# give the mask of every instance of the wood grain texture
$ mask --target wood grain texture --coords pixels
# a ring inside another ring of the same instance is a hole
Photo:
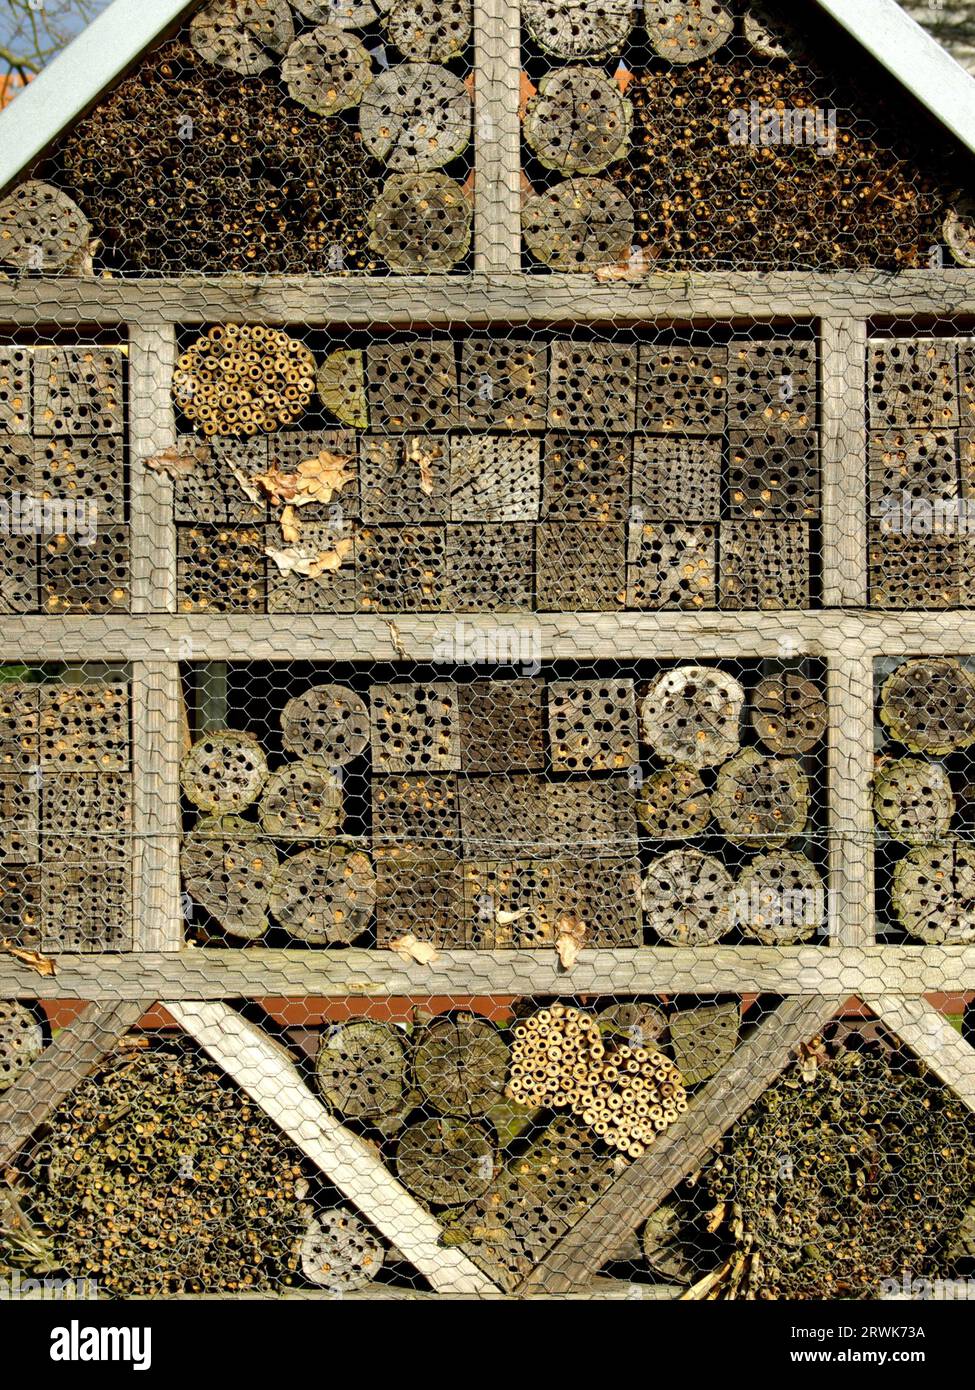
[[[490,275],[517,273],[521,261],[521,160],[519,108],[521,59],[519,6],[516,0],[474,0],[475,50],[475,221],[474,225],[475,271]]]
[[[953,1090],[969,1109],[975,1112],[975,1049],[959,1034],[946,1017],[923,998],[910,998],[886,992],[882,994],[863,994],[863,1001],[892,1032],[925,1063],[942,1082]]]
[[[180,850],[181,832],[179,771],[182,748],[182,720],[179,669],[174,662],[135,662],[132,669],[134,825],[134,940],[137,951],[179,951],[184,936],[180,889]]]
[[[144,322],[131,325],[129,343],[129,455],[132,591],[132,613],[176,611],[176,534],[173,516],[173,484],[164,474],[145,468],[145,461],[176,443],[176,428],[171,389],[177,346],[174,324]]]
[[[874,877],[874,829],[871,788],[874,760],[874,697],[872,660],[866,652],[847,657],[844,653],[832,658],[827,670],[828,736],[829,882],[830,886],[828,927],[832,946],[868,947],[875,941]]]
[[[866,556],[867,551],[866,454],[866,323],[859,319],[830,317],[821,324],[821,377],[820,400],[822,447],[823,569],[823,603],[827,608],[867,604]]]

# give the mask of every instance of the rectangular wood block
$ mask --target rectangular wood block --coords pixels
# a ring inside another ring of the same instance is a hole
[[[645,520],[716,521],[720,518],[721,494],[721,440],[712,438],[688,439],[637,435],[633,442],[631,518],[634,522]]]
[[[123,357],[118,349],[93,346],[75,347],[40,347],[33,351],[33,432],[37,437],[118,434],[123,431]]]
[[[819,437],[815,430],[797,431],[772,428],[758,431],[731,431],[729,442],[728,486],[729,513],[732,518],[755,519],[812,519],[818,517],[820,509]]]
[[[541,486],[541,464],[540,443],[538,439],[477,434],[465,435],[458,434],[450,437],[450,519],[455,522],[532,522],[539,517]]]
[[[266,519],[268,507],[265,501],[256,502],[249,498],[236,475],[247,479],[266,473],[268,468],[268,440],[264,436],[251,439],[214,437],[208,441],[205,455],[194,464],[192,471],[174,480],[174,517],[177,522],[202,523],[260,522]],[[180,445],[182,449],[201,449],[204,443],[198,436],[183,436]]]
[[[0,864],[10,865],[37,864],[39,857],[39,778],[32,772],[0,773]]]
[[[548,426],[552,430],[630,432],[635,426],[637,351],[635,345],[557,340],[549,345]]]
[[[0,682],[0,773],[37,770],[40,760],[39,728],[40,724],[40,684],[12,682]]]
[[[726,609],[807,609],[810,602],[809,530],[807,523],[794,521],[743,521],[721,523],[719,535],[719,607]]]
[[[817,422],[818,376],[816,343],[811,340],[771,339],[741,339],[730,342],[728,349],[728,420],[730,429],[746,429],[754,432],[772,427],[803,431],[816,428]]]
[[[550,682],[548,689],[548,719],[551,767],[558,772],[603,772],[623,769],[639,764],[639,750],[635,690],[632,678],[608,678],[602,679],[558,680]]]
[[[629,514],[632,440],[627,436],[613,436],[604,432],[575,434],[548,432],[544,440],[542,516],[548,519],[607,523],[625,521]]]
[[[386,772],[430,772],[457,771],[461,768],[459,698],[457,685],[449,681],[427,683],[407,682],[373,685],[370,690],[371,740],[374,770]]]
[[[392,849],[421,856],[458,853],[460,848],[460,802],[456,773],[431,772],[418,774],[390,774],[373,777],[371,786],[373,842],[376,848]]]
[[[918,338],[875,338],[869,343],[868,376],[869,423],[872,430],[906,427],[917,429],[938,429],[959,423],[957,344],[952,339]]]
[[[447,525],[447,564],[449,596],[444,606],[460,612],[511,613],[532,612],[534,593],[534,529],[529,523],[472,523]]]
[[[617,611],[624,606],[626,582],[625,566],[626,528],[622,525],[585,522],[551,521],[538,524],[536,536],[536,606],[539,611]]]
[[[918,537],[887,532],[880,523],[872,523],[869,530],[868,567],[870,606],[899,609],[956,607],[961,600],[960,550],[958,541],[951,537]]]
[[[460,817],[463,839],[463,852],[466,859],[497,859],[544,856],[547,852],[545,785],[541,777],[530,774],[466,776],[460,782]]]
[[[443,611],[448,606],[449,580],[447,571],[446,528],[441,525],[415,525],[411,526],[364,526],[356,538],[356,565],[360,605],[363,610],[381,613],[420,611]]]
[[[131,764],[130,687],[123,683],[93,683],[81,685],[63,685],[54,682],[40,686],[40,765],[43,773],[84,773],[128,771]]]
[[[40,562],[41,608],[46,613],[65,615],[127,613],[131,604],[130,533],[127,525],[114,525],[89,538],[65,534],[51,536],[41,547]]]
[[[723,434],[727,421],[728,352],[726,347],[718,345],[697,346],[642,344],[639,349],[637,428],[661,432],[672,432],[681,436]]]
[[[266,577],[268,613],[352,613],[358,610],[360,596],[355,553],[356,539],[351,523],[337,530],[330,523],[303,521],[301,537],[297,545],[315,559],[325,556],[338,562],[338,568],[329,567],[315,578],[282,568],[272,555],[268,555]],[[286,555],[289,546],[282,536],[279,524],[269,524],[265,533],[266,548]]]
[[[629,527],[626,608],[648,611],[671,609],[690,611],[716,607],[717,563],[717,526],[713,524],[684,525],[670,521],[655,521]]]
[[[902,504],[905,497],[929,502],[958,497],[959,486],[958,430],[949,427],[928,431],[905,429],[870,431],[868,447],[869,496],[871,511],[883,511]]]
[[[384,851],[376,855],[377,893],[376,917],[377,945],[381,947],[409,934],[440,949],[462,949],[468,946],[464,909],[463,879],[459,860],[446,855],[424,857],[395,851]]]
[[[62,437],[36,441],[35,491],[37,498],[54,511],[55,517],[62,513],[61,504],[72,504],[78,524],[103,528],[124,523],[127,518],[127,504],[123,440],[120,435]]]
[[[524,340],[475,337],[464,341],[461,347],[460,388],[460,421],[473,429],[506,429],[520,431],[540,430],[545,427],[548,354],[546,345]]]
[[[266,605],[266,565],[264,527],[202,524],[203,525],[177,527],[177,583],[179,611],[185,613],[264,613]]]
[[[418,435],[394,436],[373,434],[362,436],[359,445],[359,461],[362,517],[368,523],[398,524],[446,521],[449,514],[449,490],[450,484],[449,437],[445,435]]]
[[[367,397],[370,425],[373,430],[392,432],[413,432],[447,430],[458,424],[459,402],[459,385],[454,343],[448,338],[434,338],[403,343],[371,343],[366,352]]]
[[[30,432],[33,418],[31,404],[31,365],[30,354],[26,348],[9,346],[0,348],[0,429],[15,434],[26,434]]]
[[[461,767],[466,772],[499,772],[540,770],[545,766],[543,701],[544,683],[535,679],[477,680],[459,685]]]

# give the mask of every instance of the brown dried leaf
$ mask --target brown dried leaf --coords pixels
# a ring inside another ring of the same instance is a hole
[[[249,501],[257,505],[263,505],[265,497],[259,487],[255,486],[253,481],[249,478],[236,466],[231,465],[231,472]]]
[[[328,503],[346,484],[354,479],[354,470],[347,468],[353,456],[337,454],[324,448],[318,455],[299,464],[297,475],[296,505],[302,505],[314,501]]]
[[[408,934],[390,942],[389,949],[393,950],[405,960],[410,961],[423,965],[431,965],[439,959],[439,953],[431,943],[419,941],[413,934]]]
[[[293,501],[297,491],[297,475],[283,473],[275,467],[271,467],[264,473],[251,476],[250,483],[256,487],[263,489],[273,505],[280,505]]]
[[[338,541],[333,549],[321,552],[310,551],[298,546],[280,549],[270,546],[265,548],[265,555],[272,560],[283,574],[294,573],[315,579],[327,572],[338,571],[353,549],[353,540],[349,538]]]
[[[191,444],[179,443],[145,459],[146,470],[160,472],[176,481],[193,473],[197,465],[207,463],[212,455],[208,444],[200,442]]]
[[[284,508],[280,519],[280,523],[283,539],[290,544],[298,542],[302,534],[299,515],[293,505],[289,505]]]
[[[562,913],[557,922],[557,930],[556,949],[563,969],[568,971],[573,968],[586,940],[587,928],[585,923],[576,913]]]
[[[56,972],[56,966],[54,960],[41,954],[41,953],[16,946],[11,940],[5,938],[0,941],[0,950],[4,951],[22,963],[27,965],[41,975],[47,977],[54,976]]]
[[[414,438],[410,444],[409,455],[412,461],[417,465],[419,476],[419,485],[422,492],[427,495],[432,495],[434,488],[432,465],[434,458],[441,457],[442,449],[436,445],[425,445],[418,439]]]

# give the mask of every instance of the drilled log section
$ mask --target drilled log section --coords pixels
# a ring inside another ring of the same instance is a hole
[[[3,1000],[0,1004],[0,1093],[12,1086],[42,1052],[44,1045],[43,1026],[34,1010],[15,1001]]]
[[[508,1044],[496,1027],[485,1020],[461,1013],[453,1016],[435,1019],[422,1029],[415,1040],[412,1064],[414,1082],[422,1097],[438,1111],[448,1116],[476,1117],[485,1115],[503,1099],[509,1062]]]
[[[370,246],[396,274],[431,274],[451,271],[470,251],[473,216],[472,205],[462,185],[438,172],[423,173],[398,173],[390,176],[370,212]]]
[[[934,846],[914,848],[895,865],[892,889],[892,903],[895,916],[909,936],[930,945],[967,943],[975,939],[975,852],[968,846],[954,841]]]
[[[714,53],[730,39],[734,31],[734,17],[730,9],[714,0],[644,0],[644,18],[651,46],[661,57],[674,64],[686,64],[698,61]]]
[[[302,1273],[315,1286],[329,1289],[337,1297],[365,1287],[374,1280],[383,1267],[385,1256],[383,1246],[350,1207],[337,1207],[311,1217],[301,1242],[300,1255]]]
[[[91,237],[91,225],[81,210],[67,194],[49,184],[28,179],[0,202],[0,263],[12,266],[19,272],[72,273],[81,274],[87,269],[85,261]]]
[[[804,43],[798,34],[783,16],[773,7],[760,0],[751,0],[743,18],[743,30],[745,38],[755,52],[762,58],[773,59],[791,58],[795,61],[801,60]]]
[[[529,101],[524,118],[524,133],[527,142],[542,165],[564,174],[596,174],[625,155],[628,148],[632,123],[632,106],[617,84],[596,67],[558,68],[542,77],[535,96]]]
[[[932,429],[957,424],[959,419],[957,384],[957,344],[953,339],[920,338],[877,338],[870,341],[868,383],[869,423],[872,430],[901,428]]]
[[[882,689],[879,708],[880,718],[890,737],[913,752],[942,756],[971,747],[975,742],[975,678],[956,659],[944,657],[906,661],[889,676]]]
[[[470,0],[391,0],[385,22],[387,37],[408,60],[445,64],[463,52],[470,41],[472,28],[472,9]]]
[[[364,28],[370,26],[389,10],[390,0],[291,0],[292,8],[305,19],[315,24],[328,21],[342,28]]]
[[[275,871],[270,890],[270,910],[276,921],[292,936],[313,945],[329,945],[352,942],[363,933],[369,924],[376,905],[376,881],[374,868],[367,854],[350,842],[304,850],[281,863]]]
[[[366,399],[364,353],[357,349],[337,349],[329,353],[317,371],[316,382],[319,395],[326,408],[342,423],[357,429],[365,429],[370,424]]]
[[[751,697],[751,721],[756,733],[767,749],[776,754],[798,755],[810,752],[821,739],[826,728],[827,716],[826,702],[815,682],[794,672],[785,672],[759,682]]]
[[[651,1271],[662,1278],[681,1285],[690,1284],[707,1271],[706,1255],[703,1261],[702,1254],[687,1236],[688,1227],[693,1218],[693,1207],[684,1201],[662,1205],[647,1219],[640,1237],[641,1251]]]
[[[740,1022],[740,1003],[727,1002],[712,1006],[695,1006],[677,1011],[670,1019],[670,1042],[675,1062],[688,1085],[695,1085],[717,1074],[731,1058],[737,1044]]]
[[[287,0],[212,0],[191,20],[189,37],[193,50],[206,61],[244,76],[253,77],[265,72],[275,61],[274,55],[284,53],[294,39],[294,22]]]
[[[307,761],[299,759],[283,766],[271,774],[261,803],[260,818],[264,830],[274,838],[289,840],[312,840],[321,838],[340,828],[344,814],[343,788],[333,773]]]
[[[205,811],[220,814],[239,812],[257,800],[267,781],[268,773],[266,757],[255,735],[241,731],[210,731],[195,742],[183,761],[181,769],[181,783],[185,794],[194,805]]]
[[[530,35],[544,52],[563,59],[605,58],[619,50],[630,32],[634,17],[633,0],[558,0],[523,0],[522,17]]]
[[[371,58],[361,39],[333,25],[323,24],[312,31],[298,37],[289,48],[281,67],[282,78],[292,98],[319,116],[331,116],[359,104],[372,80]]]
[[[901,758],[883,762],[875,774],[873,790],[873,809],[876,822],[895,840],[912,845],[930,844],[943,838],[948,832],[956,807],[949,775],[942,765],[917,758]]]
[[[691,838],[704,832],[711,819],[710,796],[697,770],[687,765],[676,764],[653,774],[645,780],[640,792],[637,808],[640,820],[646,833],[651,839],[668,840],[681,840]]]
[[[422,173],[443,167],[464,152],[470,142],[472,110],[470,94],[462,79],[435,63],[403,63],[379,73],[365,94],[360,105],[359,120],[363,142],[367,149],[394,172]]]
[[[960,265],[966,268],[975,268],[975,203],[971,198],[961,199],[946,211],[942,227],[942,233],[946,244],[954,260]]]
[[[618,770],[636,765],[640,761],[634,683],[629,678],[605,681],[567,680],[550,682],[548,689],[549,735],[552,766],[555,771],[570,772]]]
[[[449,1117],[431,1117],[408,1126],[399,1137],[396,1155],[396,1172],[403,1184],[424,1202],[436,1206],[458,1206],[474,1200],[486,1191],[495,1175],[496,1157],[488,1131],[484,1126],[468,1120]]]
[[[181,853],[181,871],[186,891],[233,937],[251,940],[259,939],[267,931],[270,888],[278,861],[274,847],[261,837],[253,824],[235,816],[203,818],[184,838]]]
[[[634,211],[624,193],[614,184],[603,178],[580,176],[561,181],[553,188],[527,197],[522,210],[523,232],[526,246],[536,260],[558,271],[587,272],[624,263],[628,260],[634,235]]]
[[[26,458],[32,452],[28,437],[32,426],[31,356],[26,349],[17,347],[0,348],[0,426],[6,434],[20,436],[18,448],[21,458]],[[5,453],[12,447],[10,439],[5,439],[3,446]],[[5,462],[5,468],[9,468],[9,462]]]
[[[312,687],[288,701],[281,714],[282,742],[286,750],[309,763],[322,768],[333,769],[342,767],[362,755],[369,746],[370,733],[369,712],[365,702],[356,692],[342,685],[327,683]]]
[[[810,796],[808,779],[797,759],[764,757],[752,748],[746,748],[719,769],[712,795],[712,811],[724,834],[735,843],[765,848],[783,845],[789,838],[802,832],[807,822]]]
[[[722,864],[714,857],[695,850],[675,850],[651,861],[644,876],[642,901],[646,926],[656,933],[663,941],[676,946],[713,945],[729,932],[732,925],[733,880]]]
[[[316,1061],[316,1080],[325,1102],[345,1117],[367,1123],[384,1125],[396,1122],[407,1100],[408,1085],[406,1048],[403,1035],[393,1027],[370,1020],[358,1020],[333,1027],[323,1039]]]
[[[737,923],[746,938],[770,946],[787,946],[810,939],[822,926],[826,912],[826,892],[821,877],[813,864],[802,854],[780,850],[759,856],[743,869],[735,888],[735,910]]]
[[[205,436],[254,435],[262,431],[271,432],[298,419],[308,409],[315,386],[316,365],[313,353],[301,342],[281,330],[263,325],[219,324],[193,341],[178,359],[173,378],[173,402]]]
[[[597,1013],[597,1021],[601,1035],[625,1040],[632,1049],[649,1048],[660,1042],[667,1030],[667,1017],[657,1005],[645,1000],[627,1000],[605,1006]]]
[[[740,683],[728,673],[715,667],[683,666],[666,671],[654,682],[641,705],[641,732],[654,754],[664,762],[682,764],[699,769],[722,764],[737,751],[740,743],[739,728],[745,697]]]

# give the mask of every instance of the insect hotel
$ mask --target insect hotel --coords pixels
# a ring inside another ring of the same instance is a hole
[[[889,0],[208,0],[116,0],[0,117],[0,1276],[76,1279],[101,1297],[876,1299],[904,1280],[975,1273],[975,528],[975,83]]]

